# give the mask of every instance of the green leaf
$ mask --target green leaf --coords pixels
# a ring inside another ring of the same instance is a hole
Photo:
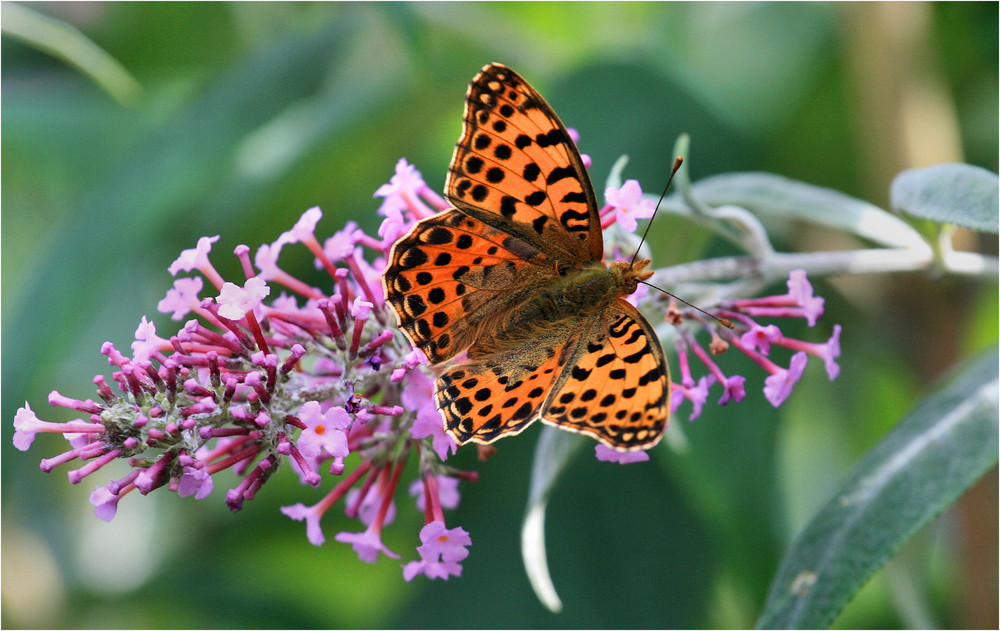
[[[149,296],[117,277],[100,274],[102,269],[113,269],[128,260],[130,277],[145,277],[154,263],[166,268],[171,253],[190,246],[170,243],[180,223],[186,230],[202,221],[216,226],[201,233],[209,234],[227,219],[232,223],[246,221],[246,203],[225,208],[216,205],[222,188],[231,176],[235,150],[253,133],[287,108],[290,101],[307,98],[340,61],[351,39],[347,26],[336,24],[305,37],[276,38],[212,81],[208,89],[149,134],[132,140],[134,145],[94,178],[85,190],[77,194],[74,205],[48,239],[36,247],[29,284],[6,311],[3,343],[11,358],[17,358],[3,384],[4,393],[21,391],[72,354],[72,344],[82,343],[80,326],[39,327],[37,313],[45,313],[49,322],[101,322],[101,309],[119,316],[142,313]],[[352,119],[344,117],[342,126],[350,125]],[[371,108],[371,104],[361,101],[357,106]]]
[[[137,104],[142,95],[142,88],[122,64],[67,22],[59,20],[15,3],[4,3],[2,33],[21,40],[26,44],[52,55],[77,68],[120,103],[129,106]]]
[[[857,463],[838,492],[812,519],[785,555],[771,588],[765,607],[758,623],[759,628],[826,628],[867,581],[905,541],[964,492],[998,461],[998,355],[995,349],[974,360],[961,373],[902,420],[894,430]]]
[[[544,530],[545,513],[548,501],[559,478],[572,458],[587,441],[582,436],[547,426],[542,429],[536,446],[532,469],[529,497],[521,534],[522,556],[530,583],[540,601],[551,611],[560,612],[562,605],[549,574],[545,551]]]
[[[731,204],[745,208],[762,217],[771,216],[784,219],[798,219],[849,231],[859,236],[888,247],[924,249],[928,247],[922,236],[907,223],[878,207],[835,190],[813,185],[770,173],[747,172],[712,176],[699,181],[692,186],[693,194],[706,204],[716,206]]]
[[[997,233],[1000,220],[998,197],[998,175],[985,169],[967,164],[945,163],[934,166],[904,171],[897,175],[890,188],[890,202],[893,209],[918,217],[942,223],[949,223],[980,231]]]

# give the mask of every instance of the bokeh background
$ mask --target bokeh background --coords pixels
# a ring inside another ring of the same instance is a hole
[[[3,4],[2,27],[2,533],[3,627],[28,627],[739,627],[753,625],[783,550],[859,456],[874,445],[956,360],[997,343],[997,284],[921,273],[819,280],[828,315],[818,329],[793,332],[821,342],[836,322],[843,324],[842,376],[834,384],[813,364],[789,401],[776,411],[761,396],[762,375],[749,372],[747,401],[724,408],[711,407],[693,424],[679,417],[690,446],[683,454],[664,447],[651,462],[627,467],[598,463],[586,453],[573,463],[551,502],[547,528],[550,568],[566,610],[551,615],[535,599],[521,566],[519,534],[537,428],[505,442],[489,463],[460,452],[455,463],[482,474],[447,520],[470,531],[474,543],[460,580],[404,582],[397,562],[361,563],[332,533],[357,527],[334,509],[323,522],[329,542],[318,549],[307,542],[303,526],[280,515],[279,505],[319,499],[286,469],[237,515],[227,512],[220,489],[200,503],[165,492],[127,497],[111,525],[94,518],[87,496],[109,473],[71,488],[62,469],[44,476],[37,461],[64,450],[62,438],[42,436],[26,455],[11,447],[13,413],[27,399],[44,419],[69,418],[45,404],[48,391],[93,397],[92,376],[108,367],[98,348],[107,339],[126,349],[142,314],[153,317],[165,335],[175,326],[154,307],[172,282],[166,266],[201,235],[223,235],[212,259],[225,275],[238,276],[232,247],[271,242],[311,205],[324,208],[319,233],[331,234],[351,219],[373,233],[379,222],[372,194],[405,155],[439,191],[459,131],[466,84],[487,61],[506,62],[529,80],[580,135],[599,192],[615,159],[630,155],[625,175],[656,191],[666,179],[677,134],[690,133],[692,179],[729,171],[767,171],[842,191],[885,207],[892,178],[900,169],[961,160],[998,170],[998,4],[994,3],[701,4],[647,3],[81,3]],[[869,583],[838,620],[837,627],[997,627],[997,480],[995,470],[923,531]],[[650,234],[657,266],[690,260],[693,226],[661,217]],[[400,495],[398,520],[384,532],[388,547],[413,557],[422,516]],[[790,251],[853,246],[841,236],[795,227],[777,243]],[[320,283],[305,252],[286,249],[282,265]],[[959,247],[997,254],[996,238],[961,232]],[[83,37],[121,64],[107,69]]]

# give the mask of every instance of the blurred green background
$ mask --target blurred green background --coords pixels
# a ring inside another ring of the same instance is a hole
[[[379,223],[372,194],[405,155],[439,191],[460,126],[466,84],[487,61],[507,63],[529,80],[580,135],[597,190],[621,153],[631,157],[624,175],[655,191],[665,182],[677,134],[690,133],[692,178],[730,171],[770,171],[886,205],[891,178],[904,168],[956,160],[998,170],[998,5],[994,3],[703,4],[589,3],[348,3],[4,3],[2,19],[2,333],[3,355],[2,564],[3,627],[536,627],[737,627],[753,625],[783,550],[852,464],[881,438],[956,360],[997,342],[997,283],[916,274],[819,280],[828,315],[818,328],[791,333],[824,342],[834,323],[843,323],[841,377],[833,383],[813,364],[789,401],[775,411],[760,394],[764,375],[747,368],[747,401],[724,408],[710,406],[694,424],[678,417],[690,446],[681,453],[664,447],[650,463],[620,467],[580,456],[557,489],[547,523],[550,568],[566,610],[551,615],[534,598],[520,563],[519,534],[537,428],[502,443],[496,458],[481,464],[465,449],[454,462],[482,474],[447,520],[470,531],[474,543],[460,580],[403,582],[398,562],[363,563],[332,535],[358,527],[334,508],[323,522],[329,543],[317,549],[278,506],[320,498],[285,470],[236,516],[224,507],[221,487],[201,503],[165,492],[127,497],[111,525],[94,519],[87,495],[120,469],[71,487],[62,468],[43,476],[37,462],[65,449],[62,438],[41,436],[27,455],[11,447],[13,413],[26,400],[48,421],[71,418],[45,404],[52,388],[79,399],[93,396],[92,376],[108,367],[98,348],[107,339],[126,349],[142,315],[153,317],[165,336],[176,329],[154,306],[172,283],[167,265],[201,236],[222,234],[212,259],[225,275],[237,275],[233,246],[271,242],[309,206],[323,206],[318,234],[330,234],[352,219],[373,234]],[[867,628],[911,626],[997,627],[997,481],[995,470],[910,542],[838,619],[837,626]],[[661,217],[651,236],[657,266],[690,260],[693,227]],[[422,517],[401,493],[397,521],[385,530],[386,545],[412,560]],[[799,251],[854,246],[841,235],[790,227],[777,244]],[[84,36],[117,62],[101,87],[76,66],[103,68]],[[320,284],[307,254],[286,248],[282,265]],[[997,239],[962,232],[959,247],[996,254]]]

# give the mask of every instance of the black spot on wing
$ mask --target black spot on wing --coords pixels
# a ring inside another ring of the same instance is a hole
[[[577,178],[576,171],[573,167],[556,167],[551,170],[546,179],[546,184],[551,185],[567,177],[575,179]]]

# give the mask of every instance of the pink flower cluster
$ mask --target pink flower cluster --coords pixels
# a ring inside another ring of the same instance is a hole
[[[421,365],[427,360],[406,342],[385,302],[380,280],[391,245],[419,220],[449,206],[404,159],[399,161],[391,181],[376,191],[383,220],[375,238],[351,223],[321,243],[314,232],[322,214],[318,207],[307,210],[292,229],[257,250],[252,260],[247,245],[234,248],[245,278],[242,283],[224,280],[208,258],[218,237],[204,237],[170,266],[170,273],[198,272],[201,276],[179,277],[157,308],[185,325],[169,338],[158,337],[155,326],[143,316],[128,357],[108,342],[101,348],[113,369],[116,392],[100,374],[94,379],[98,400],[77,400],[52,391],[48,403],[77,411],[82,417],[66,424],[41,421],[27,403],[16,414],[14,446],[26,451],[38,433],[62,433],[71,448],[40,463],[43,472],[77,461],[84,463],[67,474],[74,485],[116,459],[130,464],[130,473],[96,488],[90,498],[99,519],[111,521],[122,498],[135,491],[145,495],[160,487],[198,500],[210,496],[220,473],[231,470],[238,480],[224,495],[233,512],[254,496],[284,462],[291,466],[305,486],[320,487],[325,473],[338,481],[315,505],[294,504],[281,509],[291,519],[305,522],[308,541],[318,546],[325,542],[321,521],[329,509],[342,501],[346,515],[364,525],[364,530],[338,532],[333,539],[351,545],[362,561],[401,557],[382,542],[381,532],[394,520],[396,491],[411,456],[418,461],[418,475],[408,488],[425,517],[416,559],[403,565],[404,578],[459,576],[471,542],[466,530],[447,527],[444,512],[459,505],[459,480],[475,481],[478,474],[455,469],[444,462],[458,449],[435,409],[432,379]],[[711,326],[694,313],[682,313],[672,304],[666,316],[677,325],[687,320],[711,331],[711,355],[733,345],[768,372],[764,395],[778,407],[801,375],[809,353],[823,358],[831,379],[836,376],[840,326],[826,344],[812,344],[783,336],[775,325],[757,323],[759,317],[802,317],[814,324],[824,308],[801,271],[792,272],[788,294],[719,304],[715,315],[736,321],[738,332]],[[719,405],[744,399],[744,376],[725,374],[687,327],[680,326],[677,345],[681,380],[672,385],[674,411],[685,399],[693,403],[692,420],[699,415],[713,383],[723,384]],[[630,231],[653,212],[634,179],[606,192],[609,205],[601,210],[602,227],[617,222]],[[329,277],[327,290],[310,286],[277,265],[283,247],[304,245]],[[623,454],[597,444],[597,458],[622,463],[649,460],[645,452]],[[795,352],[786,370],[768,358],[771,346],[783,346]],[[696,382],[689,364],[691,352],[708,369]],[[642,291],[629,298],[649,304],[659,299]],[[202,297],[205,278],[214,287],[213,296]],[[373,253],[371,264],[362,254]]]
[[[745,376],[727,375],[711,356],[723,353],[731,346],[745,354],[769,374],[764,383],[764,397],[777,408],[785,401],[804,372],[808,355],[814,355],[823,360],[830,380],[835,379],[840,371],[836,361],[840,354],[839,340],[841,325],[834,325],[832,337],[824,344],[810,343],[784,336],[775,324],[759,324],[755,317],[787,318],[803,318],[812,326],[823,314],[824,299],[815,296],[803,270],[793,270],[787,282],[789,293],[758,298],[726,301],[713,310],[713,315],[735,321],[735,330],[713,325],[694,312],[684,313],[682,317],[693,320],[710,331],[711,341],[707,351],[687,328],[679,328],[677,347],[681,381],[672,385],[672,413],[686,400],[691,401],[693,409],[689,419],[693,420],[699,416],[708,397],[709,388],[719,382],[724,390],[717,404],[725,405],[731,401],[740,402],[745,398]],[[784,347],[795,351],[788,368],[781,367],[769,358],[772,345]],[[690,353],[708,370],[695,382],[691,368]]]
[[[381,542],[381,531],[395,516],[394,495],[410,457],[418,460],[417,505],[427,520],[417,551],[420,559],[404,566],[407,581],[420,573],[436,579],[459,574],[471,540],[461,528],[446,529],[443,509],[458,506],[458,480],[475,480],[477,474],[454,469],[444,462],[458,447],[444,429],[433,399],[432,381],[420,366],[425,360],[400,334],[384,301],[380,279],[391,244],[418,220],[446,206],[444,200],[430,191],[414,168],[401,160],[392,181],[377,191],[384,220],[377,239],[350,225],[321,244],[315,233],[321,209],[309,208],[291,230],[258,249],[252,261],[247,245],[234,249],[245,276],[242,283],[225,281],[208,258],[219,237],[203,238],[170,266],[171,273],[200,272],[200,276],[178,278],[157,308],[177,320],[191,318],[171,338],[158,337],[155,326],[143,316],[129,358],[108,341],[101,350],[113,367],[117,392],[99,375],[96,380],[98,400],[77,400],[52,392],[48,402],[77,411],[82,418],[65,424],[41,421],[27,404],[16,413],[14,444],[25,451],[39,432],[61,432],[71,443],[67,452],[41,461],[43,471],[78,460],[84,464],[68,473],[74,485],[114,460],[125,460],[133,467],[127,476],[97,487],[90,497],[97,517],[110,522],[120,501],[135,490],[144,495],[160,487],[198,499],[209,497],[221,472],[232,471],[239,478],[224,494],[228,507],[238,511],[286,461],[306,485],[320,487],[326,472],[340,481],[312,507],[297,504],[281,509],[292,519],[305,521],[308,540],[317,546],[325,542],[320,519],[343,498],[346,514],[365,526],[361,532],[339,532],[334,539],[352,545],[361,560],[374,563],[380,554],[401,558]],[[331,291],[312,287],[278,267],[283,247],[303,244],[329,276]],[[215,297],[201,297],[205,278],[215,289]],[[362,255],[364,249],[375,253],[371,264]]]
[[[667,320],[678,327],[676,346],[681,380],[671,384],[671,414],[686,400],[692,403],[691,421],[700,416],[711,387],[718,382],[723,390],[718,405],[741,401],[746,397],[745,387],[746,377],[735,374],[727,375],[713,358],[732,347],[745,354],[769,374],[764,383],[764,397],[777,408],[785,401],[804,372],[809,354],[821,358],[831,381],[838,375],[840,325],[834,325],[831,338],[825,343],[811,343],[784,336],[776,324],[760,324],[757,318],[802,318],[812,327],[823,316],[824,299],[815,295],[804,270],[794,270],[789,274],[787,294],[727,301],[708,311],[711,315],[735,322],[734,331],[706,319],[694,310],[681,310],[673,300],[667,312]],[[651,200],[643,197],[638,181],[628,180],[620,187],[608,187],[605,192],[606,205],[600,211],[603,230],[616,223],[628,232],[636,231],[638,219],[649,219],[655,211]],[[620,453],[598,444],[595,449],[597,459],[624,464],[649,460],[645,452]],[[632,304],[654,310],[661,297],[651,293],[646,285],[642,285],[628,299]],[[794,352],[786,369],[769,358],[771,345],[786,347]],[[685,321],[693,323],[695,330],[708,330],[711,340],[707,351],[697,340],[695,334]],[[696,380],[692,374],[690,353],[694,355],[707,372]]]

